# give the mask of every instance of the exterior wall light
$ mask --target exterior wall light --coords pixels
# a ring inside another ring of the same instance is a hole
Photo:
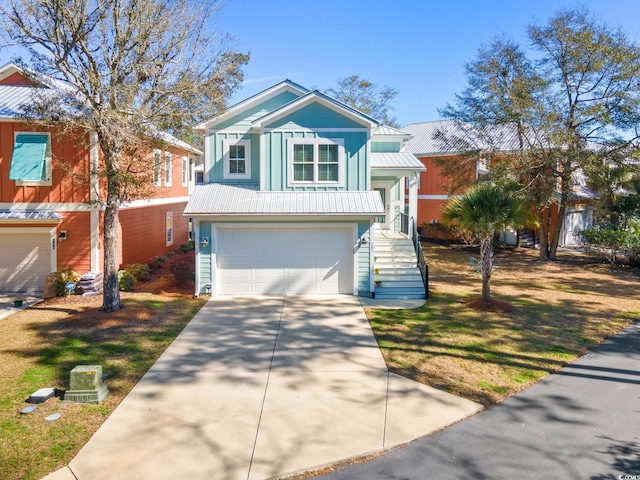
[[[209,244],[209,242],[208,237],[202,237],[200,243],[200,244],[202,248],[206,248]]]

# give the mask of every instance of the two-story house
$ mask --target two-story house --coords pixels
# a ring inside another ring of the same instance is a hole
[[[29,79],[19,67],[10,63],[0,68],[0,292],[42,292],[48,274],[56,270],[70,268],[81,274],[102,271],[103,260],[102,233],[102,210],[99,200],[104,197],[104,184],[97,175],[102,155],[93,132],[64,133],[62,129],[46,127],[34,122],[22,122],[23,107],[33,101],[34,90],[41,93],[49,88],[54,95],[56,85],[48,84],[45,76],[37,83]],[[177,247],[188,240],[188,219],[181,215],[194,184],[194,168],[200,151],[167,134],[158,134],[157,148],[141,155],[140,162],[148,164],[152,179],[151,198],[124,204],[120,211],[119,244],[119,265],[147,261]]]
[[[414,155],[402,150],[410,135],[389,127],[319,91],[311,91],[293,82],[286,80],[229,108],[225,113],[197,126],[205,135],[204,184],[196,186],[184,212],[185,216],[193,218],[196,228],[196,294],[334,294],[410,296],[424,297],[425,290],[416,262],[409,219],[417,216],[418,173],[425,168]],[[410,194],[405,199],[405,186]]]

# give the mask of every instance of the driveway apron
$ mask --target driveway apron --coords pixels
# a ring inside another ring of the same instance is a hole
[[[479,405],[389,373],[357,296],[326,296],[318,297],[217,297],[206,304],[67,467],[78,480],[122,479],[265,479],[301,471],[402,444],[455,422],[482,409]]]

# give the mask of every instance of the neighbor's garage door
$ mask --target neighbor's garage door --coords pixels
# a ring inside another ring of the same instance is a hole
[[[269,295],[294,294],[333,294],[338,293],[353,294],[353,230],[348,228],[234,229],[218,228],[217,233],[217,258],[219,286],[216,293],[229,294],[265,294]]]
[[[51,241],[50,233],[2,233],[0,235],[0,292],[43,292],[46,278],[51,271],[52,260]]]

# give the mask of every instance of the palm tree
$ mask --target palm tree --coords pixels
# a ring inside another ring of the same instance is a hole
[[[492,185],[479,185],[461,196],[452,198],[445,206],[443,212],[443,218],[445,222],[454,223],[460,228],[474,235],[480,244],[480,248],[482,284],[482,301],[490,301],[490,282],[493,266],[493,241],[495,234],[505,227],[522,227],[529,215],[527,207],[523,201],[511,193]]]

